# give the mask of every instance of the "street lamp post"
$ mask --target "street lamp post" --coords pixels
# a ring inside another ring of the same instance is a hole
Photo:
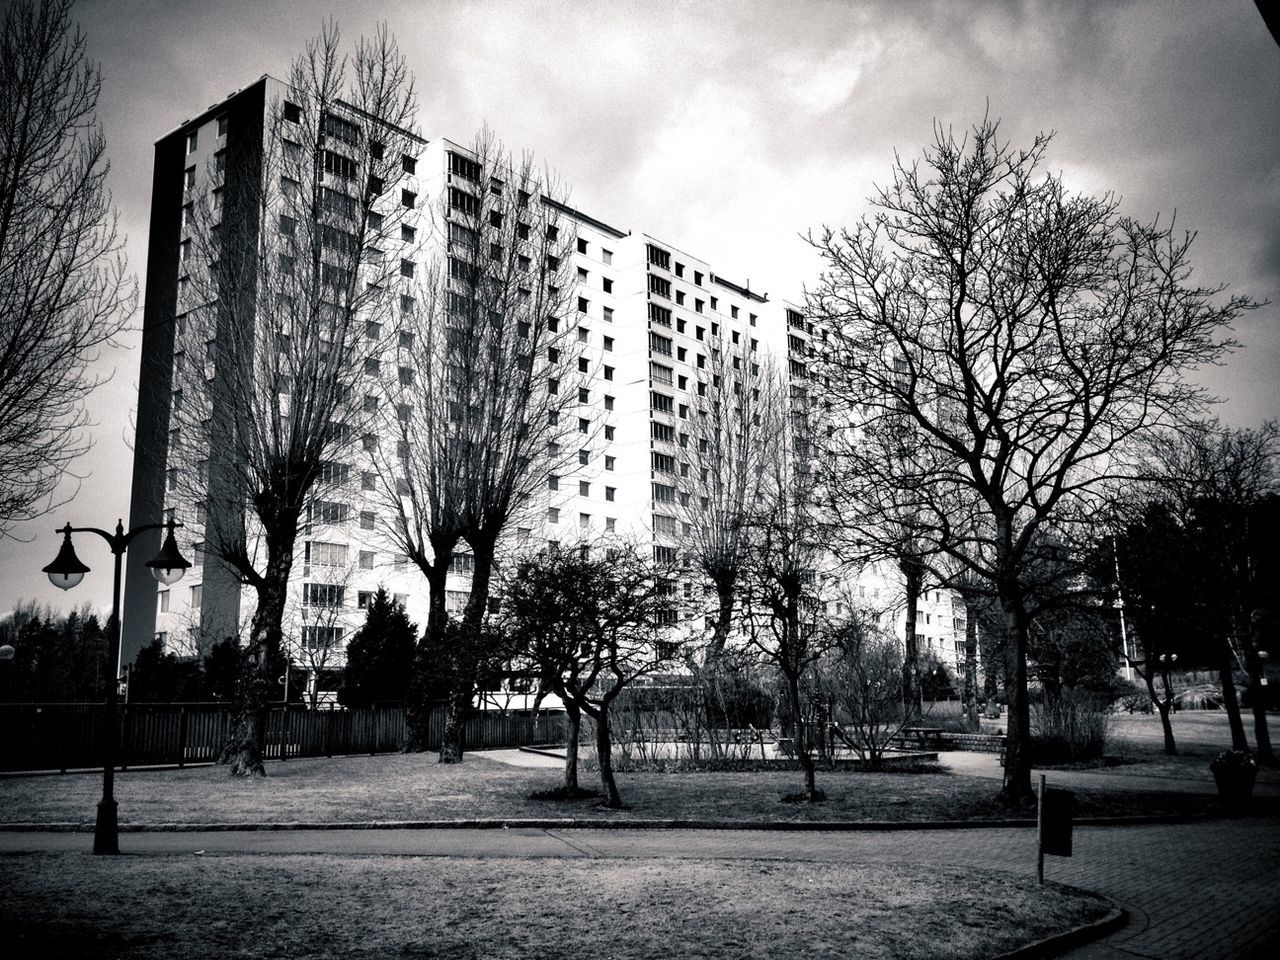
[[[106,540],[114,556],[114,579],[110,639],[110,661],[115,669],[106,689],[103,794],[97,808],[94,844],[94,854],[119,854],[117,804],[114,797],[114,777],[118,745],[118,692],[121,645],[120,599],[122,562],[125,551],[136,536],[150,530],[167,528],[167,535],[159,553],[146,564],[157,581],[166,585],[176,582],[192,564],[179,553],[173,531],[182,524],[170,520],[166,523],[144,524],[126,533],[120,520],[114,533],[93,527],[74,528],[68,523],[59,532],[65,537],[56,559],[42,569],[54,585],[65,591],[75,587],[90,568],[77,559],[70,535],[79,532],[94,533]]]

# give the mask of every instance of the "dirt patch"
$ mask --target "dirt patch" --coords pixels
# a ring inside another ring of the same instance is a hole
[[[234,856],[97,858],[80,854],[0,857],[1,916],[10,955],[185,960],[232,957],[455,958],[481,960],[594,957],[634,960],[677,955],[722,960],[745,957],[794,957],[917,960],[998,953],[1105,915],[1110,906],[1102,900],[1005,874],[957,869],[767,861],[458,859],[406,857]]]

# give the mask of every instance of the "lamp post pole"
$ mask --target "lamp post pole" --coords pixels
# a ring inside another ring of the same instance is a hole
[[[173,530],[182,525],[175,522],[145,524],[126,532],[119,519],[114,534],[95,527],[74,528],[69,523],[57,532],[64,534],[64,541],[57,558],[44,569],[53,585],[69,590],[78,584],[89,569],[76,557],[71,541],[72,533],[94,533],[106,540],[113,554],[114,570],[109,659],[114,669],[106,689],[104,752],[103,793],[97,807],[93,853],[98,854],[118,854],[118,806],[114,796],[114,777],[117,760],[119,727],[118,713],[121,641],[120,595],[123,557],[130,543],[141,533],[167,527],[168,534],[160,553],[146,564],[159,582],[167,585],[179,579],[191,564],[183,558],[177,548]]]

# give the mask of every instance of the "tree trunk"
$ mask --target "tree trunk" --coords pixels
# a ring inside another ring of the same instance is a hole
[[[451,691],[446,703],[446,712],[439,754],[439,763],[456,763],[462,761],[464,748],[463,739],[466,718],[471,706],[472,689],[457,687]]]
[[[604,806],[615,809],[621,808],[622,804],[612,766],[611,751],[611,741],[609,723],[609,705],[606,701],[601,707],[596,718],[596,746],[602,787],[605,795]]]
[[[579,743],[581,728],[581,712],[578,706],[567,697],[562,695],[565,710],[568,721],[566,748],[565,778],[564,782],[566,793],[571,796],[577,792],[579,787],[578,776],[578,765]]]
[[[1034,797],[1031,785],[1032,763],[1027,653],[1028,637],[1028,621],[1021,592],[1016,586],[1005,584],[999,587],[1000,597],[1007,627],[1007,661],[1006,691],[1008,699],[1004,777],[1001,800],[1008,805],[1017,805]]]
[[[977,732],[980,728],[977,701],[977,654],[978,650],[977,627],[977,607],[966,598],[965,602],[966,610],[965,654],[964,667],[964,701],[967,725],[972,732]]]
[[[1232,653],[1224,648],[1221,655],[1219,672],[1223,693],[1224,708],[1227,712],[1232,739],[1232,748],[1236,750],[1248,750],[1248,744],[1242,720],[1240,707],[1232,674]]]
[[[445,595],[448,568],[452,557],[452,547],[434,543],[435,559],[423,572],[428,584],[429,598],[428,620],[423,634],[418,644],[406,702],[406,727],[404,751],[409,752],[422,752],[430,749],[430,725],[435,706],[432,696],[433,682],[441,668],[441,659],[447,622]]]
[[[1164,750],[1167,755],[1177,755],[1177,749],[1171,724],[1170,711],[1170,702],[1162,699],[1156,694],[1149,661],[1144,676],[1150,698],[1160,717],[1162,725],[1164,740]]]
[[[816,786],[816,767],[806,738],[801,703],[798,674],[787,670],[786,679],[793,718],[793,739],[794,749],[804,774],[804,796],[810,803],[820,799]]]
[[[984,629],[979,638],[982,652],[983,669],[983,692],[986,702],[986,717],[990,719],[998,719],[1000,715],[1000,707],[998,700],[1000,685],[1000,676],[1004,669],[1004,654],[1003,631],[991,618],[987,618]]]
[[[1270,766],[1275,766],[1275,758],[1269,734],[1265,701],[1267,689],[1262,683],[1264,676],[1264,667],[1262,659],[1257,654],[1258,644],[1251,639],[1242,644],[1251,697],[1251,707],[1254,719],[1256,752],[1255,756],[1258,762]],[[1255,625],[1260,623],[1261,616],[1253,616],[1252,620]]]
[[[251,622],[249,644],[241,653],[241,667],[236,708],[230,737],[219,758],[219,763],[229,765],[230,776],[245,777],[265,776],[265,734],[270,700],[275,686],[272,665],[281,648],[282,626],[292,551],[291,547],[269,561],[266,573],[257,587],[257,607]]]
[[[735,597],[736,577],[723,574],[713,578],[717,599],[717,613],[713,633],[708,642],[705,664],[712,665],[723,652],[731,628]]]
[[[905,652],[903,671],[903,697],[907,723],[917,722],[923,717],[923,706],[919,670],[919,655],[916,632],[917,610],[923,579],[923,571],[918,560],[910,556],[898,562],[904,577],[906,605],[904,648]]]

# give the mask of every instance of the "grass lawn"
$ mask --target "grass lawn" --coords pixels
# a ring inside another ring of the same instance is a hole
[[[1006,874],[958,869],[765,861],[460,859],[405,857],[236,856],[95,858],[82,853],[0,857],[0,919],[9,956],[162,958],[176,960],[208,957],[499,958],[758,958],[795,957],[928,958],[988,956],[1105,915],[1105,902]]]
[[[618,777],[626,810],[609,812],[590,799],[572,802],[528,799],[531,793],[558,785],[559,770],[516,768],[472,754],[460,765],[439,765],[431,754],[370,756],[268,763],[268,777],[255,780],[231,780],[222,766],[160,771],[127,771],[117,775],[116,788],[121,824],[343,822],[592,817],[616,820],[661,819],[900,821],[995,819],[1011,815],[995,801],[999,783],[989,779],[937,773],[820,772],[818,782],[829,798],[821,804],[782,803],[780,798],[802,786],[799,772],[697,773],[627,773]],[[0,778],[0,822],[92,823],[101,789],[101,777],[82,774]],[[1213,799],[1155,793],[1081,793],[1077,795],[1076,816],[1200,812],[1214,809]],[[582,771],[581,784],[595,787],[593,775]],[[1035,816],[1031,807],[1012,814]]]

